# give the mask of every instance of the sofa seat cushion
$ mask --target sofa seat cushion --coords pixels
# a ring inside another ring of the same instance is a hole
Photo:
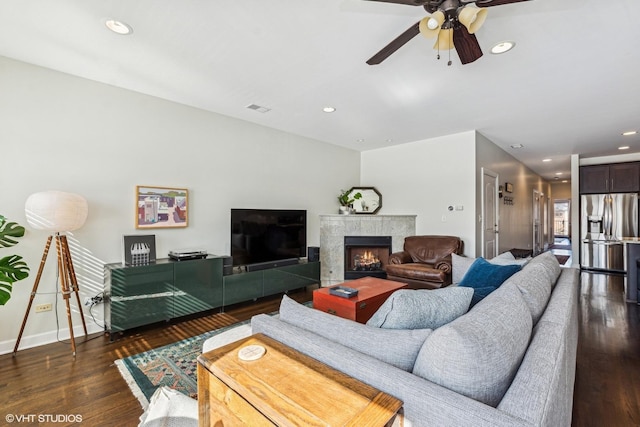
[[[416,360],[413,373],[428,380],[454,391],[494,407],[499,403],[514,378],[528,345],[532,330],[532,320],[527,306],[516,286],[512,283],[506,283],[488,296],[466,314],[435,330],[425,341]]]
[[[311,332],[382,361],[406,371],[411,371],[418,353],[427,336],[431,333],[432,329],[397,330],[376,328],[345,319],[304,306],[284,295],[280,307],[280,320]]]
[[[483,258],[477,258],[473,263],[459,284],[460,287],[470,287],[477,290],[474,294],[471,304],[472,307],[489,294],[493,290],[497,289],[503,282],[521,269],[520,265],[496,265],[489,262]]]
[[[385,269],[388,275],[398,277],[405,277],[410,279],[437,282],[444,282],[446,279],[446,272],[432,267],[428,265],[419,263],[409,263],[405,264],[388,264]]]
[[[370,326],[391,329],[436,329],[448,323],[467,312],[473,295],[473,288],[448,287],[440,289],[428,290],[420,290],[402,289],[394,292],[371,317],[366,324]]]

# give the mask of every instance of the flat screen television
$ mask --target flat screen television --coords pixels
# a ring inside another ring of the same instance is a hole
[[[231,209],[231,254],[234,266],[257,264],[262,264],[285,260],[296,260],[306,256],[306,228],[307,210],[249,209]]]

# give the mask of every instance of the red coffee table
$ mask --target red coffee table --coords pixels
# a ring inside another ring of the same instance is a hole
[[[329,294],[329,290],[334,286],[317,289],[313,293],[313,308],[348,319],[361,323],[366,323],[376,311],[394,291],[409,287],[406,283],[371,277],[366,277],[346,282],[336,286],[343,286],[359,290],[357,297],[346,298]]]

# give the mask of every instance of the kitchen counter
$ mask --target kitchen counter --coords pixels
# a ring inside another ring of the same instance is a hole
[[[625,289],[626,301],[629,302],[638,303],[638,273],[637,262],[640,258],[640,238],[636,237],[625,237],[621,239],[625,246],[625,268],[627,272],[625,279]]]

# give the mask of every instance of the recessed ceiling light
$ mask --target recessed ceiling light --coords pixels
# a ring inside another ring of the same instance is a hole
[[[550,162],[553,160],[550,158],[546,158],[541,161],[545,162]]]
[[[559,176],[563,174],[563,172],[556,172],[555,175]]]
[[[490,51],[491,51],[492,54],[502,54],[507,52],[512,49],[515,45],[515,42],[511,41],[504,41],[498,43],[492,47]]]
[[[524,147],[522,144],[514,144],[509,146],[512,148],[515,149],[520,149]]]
[[[332,107],[324,107],[323,110],[325,113],[332,113],[336,111],[336,108]]]
[[[629,146],[621,146],[617,148],[620,150],[626,150],[630,148]]]
[[[271,109],[266,107],[255,104],[251,104],[245,107],[248,109],[249,109],[260,112],[261,113],[266,113],[270,111],[271,111]]]
[[[622,133],[623,136],[627,136],[636,135],[638,132],[634,130],[635,131],[627,131]]]
[[[394,140],[390,138],[385,141],[388,143],[392,143],[393,141]]]
[[[364,143],[365,141],[365,139],[361,138],[360,138],[355,141],[359,143]]]
[[[568,180],[562,180],[562,183],[568,183]]]
[[[127,24],[123,22],[111,19],[105,22],[106,27],[112,31],[118,34],[123,35],[128,35],[133,32],[132,28]]]

